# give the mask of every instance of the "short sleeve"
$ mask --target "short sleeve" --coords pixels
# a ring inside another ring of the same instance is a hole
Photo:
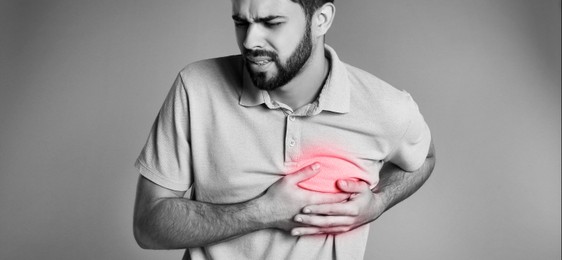
[[[147,141],[135,163],[135,166],[141,175],[159,185],[169,189],[180,191],[187,191],[191,183],[191,154],[189,132],[189,118],[188,113],[189,109],[188,98],[181,76],[178,75],[162,106],[152,127]]]
[[[420,168],[424,163],[428,153],[431,141],[431,134],[428,126],[419,110],[417,105],[408,93],[409,102],[408,103],[407,115],[410,119],[408,124],[406,130],[387,160],[393,163],[406,171],[414,171]]]

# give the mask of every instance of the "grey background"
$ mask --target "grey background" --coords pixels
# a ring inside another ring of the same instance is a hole
[[[432,130],[438,154],[437,167],[427,184],[413,197],[389,211],[373,224],[365,259],[561,259],[561,163],[560,0],[338,0],[336,20],[327,40],[343,60],[371,72],[399,88],[409,91],[419,104]],[[133,239],[131,222],[137,173],[132,165],[146,138],[152,122],[177,72],[186,64],[201,59],[237,53],[228,1],[169,0],[165,1],[130,0],[112,1],[57,0],[45,1],[0,1],[0,259],[179,259],[182,251],[148,251],[138,248]]]

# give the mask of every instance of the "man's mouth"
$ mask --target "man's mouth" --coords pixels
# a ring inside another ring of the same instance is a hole
[[[263,66],[268,64],[273,60],[269,57],[265,56],[261,56],[257,57],[247,56],[246,59],[249,62],[255,64],[259,66]]]

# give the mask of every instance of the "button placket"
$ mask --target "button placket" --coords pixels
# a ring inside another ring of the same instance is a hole
[[[289,114],[287,117],[286,124],[285,147],[285,158],[286,162],[294,162],[298,160],[299,153],[300,149],[300,127],[298,121],[294,115]]]

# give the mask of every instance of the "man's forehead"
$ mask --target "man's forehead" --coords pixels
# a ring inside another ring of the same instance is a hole
[[[295,13],[296,9],[301,9],[300,5],[290,0],[232,0],[232,15],[238,17],[248,19],[254,19],[266,17],[283,16],[290,16],[299,15],[298,11]]]

